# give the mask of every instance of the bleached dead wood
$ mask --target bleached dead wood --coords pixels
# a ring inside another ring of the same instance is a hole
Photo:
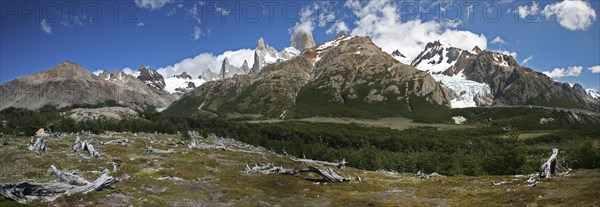
[[[35,142],[33,142],[33,137],[28,145],[28,149],[37,153],[38,154],[42,153],[42,152],[46,151],[45,141],[46,143],[46,141],[44,137],[38,137]]]
[[[0,186],[0,193],[6,197],[16,201],[20,203],[25,204],[37,199],[43,199],[47,201],[52,201],[62,196],[67,196],[80,193],[85,194],[95,190],[101,190],[109,187],[118,181],[108,174],[108,170],[104,170],[100,176],[95,181],[91,182],[71,173],[65,173],[58,170],[52,165],[50,168],[51,174],[57,178],[59,182],[54,181],[45,183],[29,182],[23,182],[16,184],[7,184]]]
[[[344,161],[346,160],[344,159],[340,162],[332,162],[316,160],[309,159],[303,158],[298,158],[292,155],[289,155],[284,149],[283,151],[284,155],[285,155],[293,161],[298,162],[304,163],[310,165],[315,165],[332,166],[337,167],[341,169],[345,168],[345,167],[348,162]]]
[[[188,146],[189,149],[198,149],[207,150],[213,149],[226,151],[228,150],[225,146],[221,145],[211,145],[198,142],[196,139],[193,139]]]
[[[82,150],[82,143],[81,143],[79,135],[78,136],[77,134],[75,143],[71,145],[71,150],[74,152],[78,152],[81,148]]]
[[[538,179],[539,180],[537,176],[534,175],[532,176],[522,184],[526,185],[524,186],[531,187],[535,187],[537,183]]]
[[[311,172],[316,174],[322,177],[322,179],[316,181],[321,182],[349,182],[353,180],[350,178],[345,178],[341,176],[334,172],[331,168],[327,167],[323,168],[323,169],[312,166],[310,166],[306,169],[288,169],[281,167],[274,166],[272,163],[268,163],[268,164],[260,166],[256,165],[251,168],[247,165],[245,172],[247,174],[255,173],[264,174],[280,174],[287,175],[296,176],[301,173],[307,172]]]
[[[100,142],[100,145],[107,145],[114,144],[118,144],[127,145],[125,144],[129,143],[129,139],[125,138],[120,138],[122,139],[113,140],[106,142]]]
[[[89,156],[91,157],[95,157],[96,158],[100,157],[100,153],[97,152],[92,144],[86,141],[85,140],[82,144],[82,146],[83,150],[89,152]]]
[[[349,182],[353,180],[350,178],[345,178],[341,176],[334,172],[331,168],[327,167],[326,167],[322,169],[311,166],[309,166],[308,171],[308,172],[312,172],[320,175],[323,177],[323,181],[326,182]]]
[[[191,138],[200,138],[200,133],[197,131],[187,131],[188,136]]]
[[[172,149],[164,150],[158,149],[154,149],[151,147],[149,147],[146,151],[146,153],[151,154],[166,154],[173,153],[176,151]]]
[[[548,160],[541,166],[539,173],[539,178],[544,178],[551,177],[551,175],[556,174],[556,161],[558,153],[559,150],[557,148],[553,148],[552,151],[552,153]]]
[[[423,173],[420,171],[418,171],[415,175],[415,177],[423,179],[427,179],[435,177],[444,177],[444,176],[437,173],[438,172],[429,173],[431,174]]]

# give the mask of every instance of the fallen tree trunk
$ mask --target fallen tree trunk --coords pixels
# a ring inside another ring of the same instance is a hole
[[[250,174],[250,173],[271,174],[279,174],[295,176],[299,175],[301,173],[307,172],[311,172],[317,174],[323,178],[319,180],[312,180],[319,182],[349,182],[353,180],[350,178],[345,178],[341,176],[336,173],[330,168],[326,167],[322,169],[312,166],[310,166],[306,169],[288,169],[281,167],[274,166],[271,162],[267,164],[262,166],[255,165],[252,169],[247,164],[246,167],[245,173]]]
[[[345,168],[345,167],[347,163],[344,158],[341,162],[332,162],[316,160],[309,159],[303,158],[298,158],[292,155],[289,155],[284,149],[284,154],[289,157],[292,161],[304,163],[310,165],[317,165],[330,166],[337,167],[341,169]]]
[[[40,154],[46,150],[45,142],[46,142],[45,138],[43,137],[38,137],[34,143],[32,138],[31,142],[28,145],[28,149],[37,153],[38,154]]]
[[[174,153],[175,151],[176,150],[170,149],[166,150],[154,149],[151,147],[149,147],[146,151],[146,153],[151,154],[165,154]]]
[[[123,138],[121,139],[113,140],[106,142],[100,142],[100,145],[105,145],[116,144],[120,144],[125,145],[130,142],[129,141],[127,138]]]
[[[551,177],[552,174],[556,174],[556,161],[558,153],[559,150],[557,148],[553,148],[552,150],[552,154],[548,160],[541,166],[539,173],[539,178],[547,178]]]
[[[423,173],[420,171],[418,171],[415,175],[415,177],[423,179],[427,179],[435,177],[444,177],[444,176],[439,174],[436,172],[430,173],[432,174]]]
[[[47,201],[52,201],[62,196],[67,196],[80,193],[85,194],[95,190],[101,190],[109,187],[118,181],[108,174],[108,170],[104,170],[100,176],[95,181],[91,182],[71,173],[59,172],[52,164],[50,173],[62,182],[49,182],[45,183],[27,182],[22,182],[18,184],[8,184],[0,186],[0,194],[4,195],[5,197],[16,201],[20,203],[25,204],[37,199],[43,199]]]
[[[349,182],[353,179],[343,177],[334,172],[331,168],[327,167],[323,168],[325,169],[320,169],[312,166],[308,166],[310,167],[306,170],[303,170],[303,172],[312,172],[317,174],[323,177],[323,181],[326,182]]]

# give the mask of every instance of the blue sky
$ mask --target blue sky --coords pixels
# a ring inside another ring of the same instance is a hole
[[[453,46],[469,49],[474,45],[489,49],[514,54],[520,64],[552,75],[557,81],[581,83],[585,88],[600,89],[600,73],[593,73],[591,68],[600,65],[600,27],[598,21],[599,1],[568,2],[556,1],[513,1],[509,0],[471,3],[466,1],[413,2],[387,1],[296,1],[229,1],[121,0],[111,1],[1,1],[0,9],[0,82],[4,83],[18,77],[49,69],[63,60],[75,61],[93,72],[100,69],[108,70],[137,69],[141,64],[156,69],[171,67],[176,68],[189,57],[187,70],[197,73],[209,64],[196,58],[203,55],[214,61],[224,52],[255,48],[258,37],[264,37],[267,42],[279,50],[289,45],[290,32],[299,29],[311,30],[317,43],[330,40],[338,33],[372,36],[374,42],[388,52],[395,48],[408,55],[418,53],[426,42],[438,39],[449,41]]]

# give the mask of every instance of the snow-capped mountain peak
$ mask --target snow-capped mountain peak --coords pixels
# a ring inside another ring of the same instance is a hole
[[[586,89],[585,88],[586,93],[591,97],[595,99],[600,99],[600,91],[599,93],[596,89],[590,88]]]
[[[454,66],[459,61],[467,58],[472,54],[467,51],[457,48],[453,47],[447,42],[438,40],[433,42],[428,43],[425,48],[411,63],[411,65],[420,70],[427,71],[431,74],[438,74],[443,72],[449,68]]]

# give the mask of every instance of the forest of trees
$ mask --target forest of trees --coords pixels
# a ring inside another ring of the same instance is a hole
[[[52,109],[35,111],[10,108],[0,112],[0,133],[17,137],[30,137],[38,129],[52,123],[55,132],[79,132],[83,130],[98,133],[106,131],[165,133],[174,134],[194,130],[204,135],[211,134],[232,138],[248,143],[265,147],[278,152],[285,150],[294,156],[331,161],[347,160],[350,166],[370,170],[382,169],[413,173],[418,171],[435,172],[447,175],[487,175],[522,174],[535,172],[543,161],[547,158],[552,147],[560,148],[560,155],[570,168],[600,168],[600,149],[598,145],[600,138],[600,127],[593,125],[570,126],[550,134],[535,138],[522,140],[517,139],[518,131],[508,131],[498,126],[487,126],[475,128],[444,130],[428,127],[413,128],[400,131],[387,128],[379,128],[348,124],[332,124],[297,122],[263,123],[251,123],[213,118],[189,117],[169,117],[156,113],[142,113],[141,118],[122,120],[99,120],[76,122],[59,114],[69,109],[59,110]]]

